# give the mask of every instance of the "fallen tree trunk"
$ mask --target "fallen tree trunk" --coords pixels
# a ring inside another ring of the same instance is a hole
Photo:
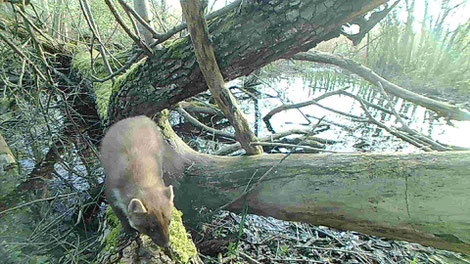
[[[442,152],[402,154],[313,154],[291,155],[263,178],[262,175],[285,155],[266,155],[235,157],[225,157],[205,155],[190,151],[183,154],[184,158],[191,160],[191,165],[186,169],[184,179],[179,181],[176,196],[180,196],[176,203],[180,209],[191,208],[195,204],[215,209],[225,205],[230,210],[241,210],[246,202],[249,212],[285,220],[297,221],[349,230],[353,230],[369,234],[414,242],[439,248],[461,252],[470,253],[470,208],[467,203],[470,199],[470,152]],[[240,198],[247,188],[258,182],[261,177],[259,184],[245,199]]]
[[[211,42],[215,50],[218,65],[225,81],[233,80],[238,77],[246,75],[276,60],[290,58],[295,54],[309,50],[319,43],[336,37],[341,34],[342,25],[351,21],[355,18],[362,16],[389,0],[356,0],[352,1],[342,0],[258,1],[250,0],[222,15],[209,21],[208,29],[211,36]],[[113,90],[110,100],[108,117],[111,123],[126,117],[142,114],[151,115],[184,100],[207,90],[207,86],[196,59],[189,35],[171,43],[154,52],[145,62],[127,73],[125,81],[120,81]]]

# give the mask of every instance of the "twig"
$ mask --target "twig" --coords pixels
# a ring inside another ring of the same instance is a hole
[[[398,113],[396,112],[394,103],[393,103],[391,99],[387,93],[384,89],[380,81],[379,81],[377,85],[378,89],[381,94],[385,99],[387,101],[386,106],[388,106],[391,110],[396,119],[400,122],[403,127],[404,130],[409,133],[415,133],[404,121]]]
[[[367,101],[364,101],[365,105],[376,109],[391,115],[393,114],[393,112],[385,108]],[[342,91],[342,94],[357,100],[358,102],[360,97],[358,96],[345,91]],[[399,116],[403,118],[408,119],[408,117],[402,114],[399,114]]]
[[[138,61],[142,55],[142,53],[140,52],[138,52],[131,57],[126,64],[125,64],[120,68],[112,74],[104,78],[100,79],[95,77],[95,78],[92,79],[96,82],[104,82],[113,78],[119,75],[128,69]]]
[[[122,6],[124,10],[125,10],[134,16],[137,20],[140,23],[148,30],[151,32],[154,38],[159,39],[163,37],[163,35],[156,32],[153,28],[153,27],[148,24],[140,15],[123,0],[119,0],[120,5]]]
[[[270,123],[270,118],[271,120],[272,116],[280,112],[285,111],[291,109],[296,109],[308,106],[314,104],[330,111],[344,115],[348,116],[355,119],[363,119],[360,117],[341,112],[321,105],[317,102],[328,97],[340,94],[346,89],[350,87],[346,87],[341,89],[326,93],[315,98],[307,101],[293,104],[285,104],[280,106],[273,109],[267,114],[263,117],[263,121],[264,121],[269,131],[272,132],[274,131]]]
[[[332,151],[319,148],[312,147],[308,146],[299,145],[283,143],[279,143],[261,142],[253,142],[252,145],[257,145],[273,147],[283,147],[295,149],[299,148],[303,148],[308,150],[312,150],[322,152],[338,153],[336,151]]]
[[[260,138],[258,142],[263,142],[275,140],[284,137],[295,134],[309,134],[310,130],[293,129],[288,131],[277,133]],[[240,143],[235,143],[227,146],[220,149],[213,154],[217,155],[227,155],[240,149],[241,147]]]
[[[402,139],[407,142],[425,151],[433,151],[427,146],[425,146],[417,142],[413,139],[404,134],[392,129],[375,119],[368,110],[366,105],[365,104],[362,99],[359,101],[366,114],[369,119],[370,122],[377,125],[379,127],[384,129],[391,134],[397,137]]]
[[[74,192],[67,194],[59,195],[52,197],[45,198],[39,199],[24,203],[20,205],[7,209],[3,211],[0,211],[0,215],[18,209],[35,203],[52,200],[60,198],[64,198],[73,195],[78,194],[78,192]]]
[[[112,4],[110,0],[105,0],[106,3],[108,7],[118,23],[119,23],[125,32],[134,42],[138,47],[142,48],[145,53],[149,56],[152,55],[152,51],[149,46],[146,45],[139,37],[132,33],[128,27],[127,27],[115,8],[113,4]]]
[[[41,43],[40,43],[31,29],[30,22],[25,16],[23,19],[25,23],[25,27],[30,36],[32,40],[33,46],[34,46],[40,60],[46,68],[46,75],[48,83],[52,86],[54,86],[54,81],[49,70],[50,69],[52,68],[47,61],[47,60],[43,51]],[[18,8],[24,12],[24,7],[21,6]],[[38,82],[36,82],[36,86],[38,86]],[[16,10],[16,7],[14,7],[14,10]],[[37,87],[38,89],[39,91],[39,87]]]
[[[52,39],[49,35],[47,35],[43,32],[32,22],[30,20],[26,15],[21,9],[15,9],[15,12],[18,12],[29,25],[37,32],[43,37],[53,43],[57,40]]]
[[[403,131],[391,128],[385,125],[372,117],[365,104],[364,100],[359,98],[359,101],[367,116],[371,122],[384,129],[393,135],[398,137],[414,145],[419,148],[421,148],[426,151],[436,150],[441,151],[448,151],[453,149],[444,146],[424,136],[408,127],[404,121],[399,115],[394,108],[393,104],[391,104],[391,100],[382,88],[383,95],[388,102],[387,104],[393,113],[393,114],[402,125]],[[379,82],[379,88],[381,86]]]
[[[0,32],[0,39],[1,39],[10,46],[10,48],[22,58],[30,64],[38,76],[40,76],[40,78],[46,81],[47,81],[46,77],[43,75],[35,65],[35,63],[30,60],[22,51],[18,49],[16,45],[9,40]]]
[[[99,44],[99,50],[102,57],[105,68],[107,70],[108,74],[113,74],[113,72],[106,55],[105,51],[105,47],[101,39],[97,26],[95,22],[87,0],[80,0],[80,6],[86,21],[92,33],[95,37]]]
[[[161,36],[156,41],[149,45],[149,48],[152,48],[162,43],[170,38],[175,34],[181,31],[187,27],[186,23],[182,23],[174,27]],[[142,55],[142,51],[139,51],[122,67],[113,74],[102,79],[94,79],[98,82],[103,82],[108,80],[120,74],[130,68]],[[210,20],[227,13],[231,10],[239,6],[242,0],[238,0],[206,16],[206,20]],[[104,0],[107,1],[109,0]]]
[[[211,133],[224,137],[232,139],[235,139],[235,136],[233,134],[229,133],[219,130],[212,128],[200,122],[195,118],[192,116],[181,107],[181,105],[178,105],[177,111],[187,120],[192,124],[196,126],[200,127],[205,130],[206,130]]]
[[[333,121],[327,120],[326,121],[326,117],[324,120],[323,118],[323,123],[330,124],[342,128],[347,131],[351,132],[355,131],[355,128],[352,128],[346,125],[341,124]],[[317,120],[321,119],[317,117],[310,114],[306,114],[307,117],[312,118]]]

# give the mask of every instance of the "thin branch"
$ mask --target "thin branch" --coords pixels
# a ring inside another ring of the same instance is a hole
[[[210,20],[227,13],[232,10],[241,5],[244,0],[238,0],[234,2],[206,16],[205,15],[205,20]],[[186,23],[182,23],[177,26],[174,27],[164,34],[155,42],[150,45],[150,47],[154,47],[159,44],[168,39],[175,34],[187,28],[187,24]]]
[[[340,127],[341,128],[347,131],[351,132],[355,130],[355,128],[332,121],[328,120],[325,118],[324,117],[323,121],[325,124],[329,124]],[[312,118],[317,120],[321,119],[317,117],[310,114],[306,114],[306,115],[308,118]]]
[[[408,126],[395,109],[395,105],[389,96],[383,88],[381,82],[379,82],[377,87],[382,96],[384,97],[387,102],[386,105],[392,112],[395,117],[403,127],[403,131],[404,130],[409,133],[414,133],[414,131]]]
[[[234,129],[236,140],[240,142],[247,154],[252,155],[260,154],[264,151],[261,146],[253,146],[249,144],[252,142],[256,142],[257,140],[254,134],[251,130],[247,120],[237,101],[230,91],[226,86],[215,56],[214,48],[210,40],[207,23],[203,14],[204,10],[203,3],[199,0],[180,0],[181,5],[184,17],[187,22],[195,54],[201,71],[213,98],[228,120]]]
[[[119,0],[120,5],[122,6],[124,10],[125,10],[134,16],[137,20],[140,23],[149,31],[150,31],[155,39],[159,39],[163,37],[165,35],[160,34],[153,29],[153,27],[148,24],[138,13],[123,0]]]
[[[311,100],[299,103],[282,105],[273,109],[267,114],[263,118],[264,123],[265,121],[266,126],[270,132],[274,131],[270,123],[272,116],[280,112],[285,111],[291,109],[296,109],[308,106],[314,104],[327,110],[359,120],[362,120],[363,118],[353,115],[332,109],[333,108],[325,107],[317,102],[328,97],[340,94],[349,87],[346,87],[341,89],[326,93],[315,98]]]
[[[93,15],[89,6],[88,1],[89,0],[80,0],[80,6],[86,21],[92,33],[98,42],[99,44],[99,49],[103,62],[108,73],[112,75],[113,73],[112,69],[107,58],[104,45],[102,42],[97,26],[94,20]]]
[[[70,193],[61,195],[59,195],[52,197],[45,198],[39,199],[24,203],[14,207],[1,211],[0,210],[0,215],[3,214],[7,213],[14,210],[19,209],[26,206],[36,203],[46,201],[52,200],[60,198],[63,198],[77,194],[79,193],[75,192],[74,193]]]
[[[99,82],[103,82],[108,80],[122,73],[128,69],[136,62],[142,57],[143,51],[139,51],[131,57],[127,63],[122,67],[116,71],[111,75],[101,79],[96,79],[93,81]],[[182,23],[174,27],[161,36],[156,41],[149,45],[149,48],[152,48],[160,44],[169,39],[174,35],[187,27],[186,23]],[[238,0],[206,16],[206,20],[210,20],[227,13],[233,9],[239,6],[243,0]]]
[[[429,109],[446,118],[458,120],[470,120],[470,112],[460,108],[460,107],[431,99],[427,97],[414,93],[403,88],[386,80],[370,69],[351,60],[327,53],[316,51],[311,51],[307,53],[299,53],[291,57],[296,60],[315,62],[331,64],[338,66],[358,75],[363,78],[376,85],[380,82],[383,86],[384,89],[394,95]]]
[[[368,101],[364,101],[365,105],[371,107],[388,114],[393,115],[393,111],[391,111],[383,107],[372,103]],[[345,91],[342,91],[341,94],[342,94],[357,100],[358,102],[360,97],[358,96]],[[405,115],[401,114],[398,115],[402,118],[408,119],[410,118]]]
[[[196,126],[200,127],[205,130],[213,134],[214,134],[227,138],[231,139],[235,139],[235,137],[233,134],[218,130],[205,125],[192,116],[181,107],[181,105],[178,105],[177,111],[188,121],[192,124]]]
[[[339,152],[327,150],[319,148],[317,148],[309,146],[284,143],[280,143],[262,142],[253,142],[252,145],[258,145],[272,147],[277,147],[292,148],[292,152],[294,149],[301,148],[308,150],[318,151],[319,152],[324,152],[337,153]]]
[[[53,86],[54,85],[54,81],[50,73],[49,69],[51,69],[52,68],[47,61],[43,51],[42,46],[38,40],[37,40],[36,36],[31,29],[31,24],[33,24],[25,15],[23,18],[26,30],[30,36],[32,40],[33,46],[34,46],[40,60],[46,68],[46,75],[48,83]],[[19,6],[18,8],[14,7],[14,10],[17,11],[21,10],[24,14],[24,6]]]
[[[281,138],[293,135],[307,135],[310,133],[310,129],[294,129],[290,130],[273,134],[260,138],[259,138],[258,142],[271,142],[275,140],[277,140]],[[240,150],[241,148],[240,144],[238,142],[221,148],[213,154],[216,155],[227,155],[236,151]],[[319,138],[314,137],[311,139],[319,142],[323,144],[326,144],[337,143],[337,141],[331,141]]]
[[[46,81],[47,81],[46,77],[42,74],[36,66],[34,62],[29,59],[22,51],[18,49],[16,45],[13,43],[0,32],[0,39],[2,39],[11,49],[32,66],[33,69],[40,78]]]
[[[52,38],[48,35],[47,35],[43,32],[32,22],[30,20],[26,15],[21,9],[15,9],[15,12],[19,13],[26,22],[37,32],[43,37],[52,43],[56,42],[56,40]]]
[[[125,32],[134,42],[138,47],[142,48],[142,49],[148,56],[152,55],[152,51],[149,46],[148,46],[137,36],[133,33],[131,31],[125,24],[123,20],[118,13],[114,6],[110,0],[105,0],[106,3],[108,7],[118,23],[119,23]]]
[[[408,134],[389,127],[380,122],[374,118],[368,110],[362,98],[359,102],[361,103],[361,106],[369,119],[370,122],[385,130],[391,134],[425,151],[430,151],[437,150],[442,151],[451,150],[451,149],[438,144],[432,141],[427,143],[423,138],[418,138],[413,135]]]

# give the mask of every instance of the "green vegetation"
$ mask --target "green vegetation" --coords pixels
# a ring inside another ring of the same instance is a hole
[[[445,22],[432,21],[437,19],[429,16],[423,18],[425,23],[421,23],[421,31],[411,30],[416,21],[411,15],[410,21],[402,22],[398,19],[397,10],[381,22],[377,30],[370,34],[369,56],[362,59],[363,63],[369,63],[374,69],[378,69],[384,76],[392,76],[394,80],[404,83],[409,82],[412,87],[425,86],[432,86],[436,88],[449,88],[462,94],[470,92],[470,51],[468,47],[470,43],[470,20],[453,30],[449,29]],[[446,13],[443,9],[441,14]]]

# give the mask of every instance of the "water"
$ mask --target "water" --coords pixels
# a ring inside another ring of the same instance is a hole
[[[315,136],[338,141],[341,143],[326,146],[327,150],[342,152],[372,151],[377,152],[420,152],[418,148],[398,138],[379,128],[375,124],[354,121],[349,117],[332,112],[316,105],[311,105],[300,109],[292,109],[280,112],[271,118],[271,124],[275,132],[281,132],[293,129],[306,129],[308,124],[313,125],[319,121],[315,118],[322,118],[326,121],[332,122],[329,129]],[[395,98],[395,110],[409,118],[405,120],[409,127],[441,143],[450,145],[470,148],[470,121],[452,121],[453,126],[449,124],[442,118],[436,118],[435,114],[424,108],[398,98]],[[278,79],[267,82],[257,89],[265,96],[258,101],[262,118],[276,107],[286,104],[298,103],[313,99],[327,92],[326,89],[311,89],[311,83],[297,77],[291,77],[284,79]],[[350,97],[342,95],[335,95],[319,101],[321,105],[352,115],[365,118],[366,116],[358,101]],[[373,103],[384,106],[381,96],[373,89],[366,89],[355,83],[351,83],[346,91],[357,95],[359,94]],[[390,127],[401,127],[394,116],[369,108],[374,118]],[[255,120],[253,103],[245,103],[243,108],[252,126]],[[260,121],[259,138],[270,134],[264,123]],[[235,81],[230,85],[240,85],[239,81]],[[275,96],[279,98],[271,98],[266,95]]]

